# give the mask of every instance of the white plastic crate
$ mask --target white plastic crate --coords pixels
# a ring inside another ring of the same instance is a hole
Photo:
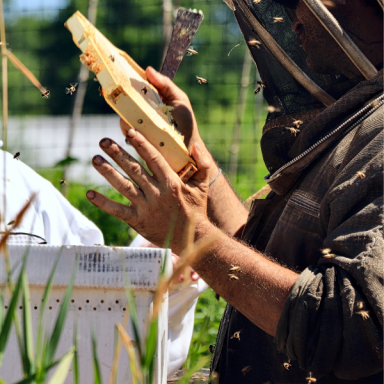
[[[61,253],[60,259],[55,276],[52,290],[44,317],[46,328],[51,331],[77,259],[78,264],[73,292],[65,326],[56,355],[58,357],[66,353],[73,342],[75,323],[77,323],[79,342],[80,383],[84,384],[93,383],[91,332],[96,334],[99,360],[104,383],[108,383],[114,353],[114,327],[116,323],[122,323],[128,310],[125,289],[124,275],[128,277],[131,287],[136,298],[141,338],[146,337],[148,320],[152,310],[154,294],[160,275],[161,269],[165,262],[166,275],[171,274],[171,250],[148,248],[114,248],[102,246],[89,247],[81,246],[66,246],[62,247],[43,245],[22,246],[9,244],[8,249],[12,268],[16,268],[13,276],[18,275],[23,256],[28,252],[27,273],[29,281],[33,327],[35,334],[42,294],[57,255]],[[154,384],[166,384],[167,366],[168,310],[168,293],[163,298],[158,319],[158,332]],[[22,371],[14,328],[7,345],[2,366],[0,368],[0,376],[10,384],[22,379]],[[131,379],[127,354],[123,346],[120,357],[118,375],[118,383],[131,383]],[[0,272],[0,281],[4,283],[6,276],[3,263]],[[135,342],[129,319],[128,319],[127,332]],[[73,383],[72,369],[64,383]],[[8,297],[3,305],[8,305]]]

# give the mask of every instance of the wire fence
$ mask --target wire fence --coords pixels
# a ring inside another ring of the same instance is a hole
[[[201,9],[206,16],[192,44],[198,55],[185,57],[174,80],[190,97],[196,116],[200,132],[207,146],[242,198],[246,198],[264,185],[263,178],[267,173],[263,163],[259,147],[262,128],[267,112],[260,93],[254,94],[257,72],[254,64],[247,57],[245,44],[241,43],[242,36],[232,13],[222,0],[162,0],[104,0],[98,2],[96,25],[114,44],[125,51],[144,68],[149,65],[159,69],[166,45],[167,33],[167,23],[174,18],[178,7]],[[51,93],[49,100],[42,98],[38,90],[9,62],[8,67],[9,99],[9,129],[8,151],[13,152],[20,151],[22,160],[35,169],[52,168],[68,154],[69,133],[75,98],[65,94],[65,88],[70,83],[78,82],[80,66],[78,49],[73,43],[71,35],[64,27],[64,22],[78,9],[87,16],[88,0],[34,0],[28,1],[10,0],[4,4],[7,48],[19,58]],[[91,157],[99,152],[98,141],[108,135],[124,147],[124,139],[120,134],[118,118],[98,94],[98,84],[92,80],[92,73],[87,83],[85,99],[81,117],[76,124],[70,156],[79,160],[69,167],[66,177],[68,181],[96,184],[106,183],[91,167]],[[209,83],[200,85],[196,82],[196,76],[205,77]]]

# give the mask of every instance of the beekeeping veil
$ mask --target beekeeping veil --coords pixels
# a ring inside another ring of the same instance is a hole
[[[292,126],[293,119],[301,119],[305,123],[311,120],[327,106],[329,106],[364,78],[368,79],[376,75],[377,70],[352,41],[320,0],[303,0],[309,8],[338,43],[360,71],[361,75],[354,79],[349,79],[343,76],[318,74],[309,69],[306,63],[306,55],[301,46],[302,42],[299,37],[292,29],[292,23],[295,17],[295,10],[298,0],[223,0],[233,11],[264,85],[263,96],[272,108],[264,128],[262,141],[270,140],[274,142],[274,149],[263,154],[265,162],[269,156],[270,164],[268,168],[271,172],[273,167],[273,159],[279,153],[279,146],[284,146],[290,145],[285,136],[279,141],[281,134],[281,129],[277,130],[271,128]],[[383,0],[378,0],[381,6]]]

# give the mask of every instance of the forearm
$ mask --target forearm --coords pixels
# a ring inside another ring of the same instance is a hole
[[[299,275],[268,259],[260,253],[229,237],[209,223],[201,223],[197,229],[196,238],[213,238],[212,245],[207,248],[209,249],[195,261],[192,266],[209,286],[229,303],[256,325],[271,335],[275,335],[278,322],[283,311],[284,304],[293,285]],[[231,271],[234,266],[239,268]]]
[[[236,195],[223,174],[221,174],[212,184],[209,189],[208,200],[208,216],[210,220],[225,232],[231,236],[233,236],[246,222],[248,215],[248,211]],[[219,169],[216,164],[210,169],[210,180],[212,180],[219,174]]]

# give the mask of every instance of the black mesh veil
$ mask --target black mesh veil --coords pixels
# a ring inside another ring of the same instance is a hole
[[[276,111],[268,116],[267,121],[282,115],[291,115],[324,107],[325,106],[310,94],[288,71],[273,55],[250,25],[249,21],[237,6],[239,2],[245,3],[255,17],[304,73],[336,99],[357,83],[354,81],[349,81],[341,76],[327,75],[320,75],[310,70],[306,63],[306,55],[301,46],[302,42],[298,36],[292,29],[292,25],[295,15],[294,9],[290,8],[296,6],[297,0],[279,0],[289,6],[288,8],[277,2],[270,0],[233,0],[235,8],[234,13],[246,42],[257,40],[262,44],[248,45],[251,54],[256,64],[262,80],[266,86],[264,90],[264,97],[270,105],[275,107]]]
[[[292,23],[295,17],[295,11],[293,7],[297,1],[293,0],[278,0],[290,6],[287,7],[271,0],[232,0],[229,4],[233,4],[234,12],[236,18],[265,87],[263,91],[263,95],[269,105],[274,107],[274,111],[268,114],[261,141],[261,148],[265,164],[271,173],[275,171],[290,160],[288,151],[295,142],[296,136],[289,131],[289,127],[293,127],[293,120],[301,120],[300,130],[304,129],[307,123],[324,110],[325,106],[297,81],[271,52],[252,26],[249,18],[254,16],[299,68],[303,72],[322,89],[336,100],[359,82],[362,77],[350,80],[342,76],[328,75],[320,75],[310,70],[306,63],[306,55],[301,46],[301,41],[297,34],[292,30]],[[251,12],[246,18],[244,11],[244,4]],[[261,44],[248,43],[256,40]]]

